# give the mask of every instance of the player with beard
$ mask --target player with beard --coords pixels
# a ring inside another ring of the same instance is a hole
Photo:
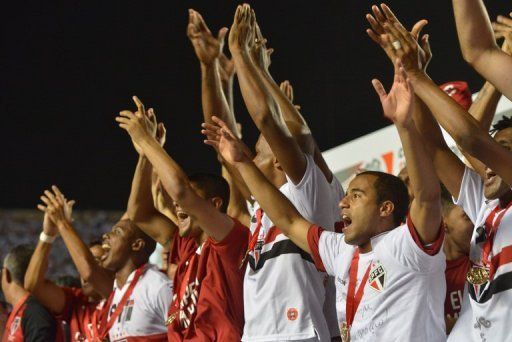
[[[103,340],[108,336],[111,341],[166,341],[165,320],[168,306],[171,300],[172,285],[168,278],[155,267],[148,264],[149,258],[155,248],[155,242],[128,219],[123,219],[113,226],[112,230],[104,235],[102,246],[104,253],[101,258],[101,267],[94,259],[91,253],[84,253],[85,260],[81,261],[85,266],[86,271],[81,271],[79,266],[79,273],[107,300],[99,311],[93,314],[91,328],[96,339]],[[52,192],[47,190],[41,198],[45,205],[38,205],[39,209],[45,212],[56,226],[69,249],[75,264],[80,265],[75,258],[73,249],[86,250],[65,215],[65,198],[55,185]],[[107,276],[111,272],[115,273],[114,287],[112,291],[112,280],[107,280]],[[102,281],[92,280],[102,277]]]
[[[326,231],[302,217],[286,197],[272,185],[244,152],[243,144],[232,134],[222,121],[217,120],[219,127],[209,127],[207,143],[217,147],[224,158],[237,168],[255,197],[274,222],[302,249],[312,255],[318,268],[337,277],[338,298],[337,303],[343,341],[375,341],[381,339],[403,341],[445,341],[444,322],[441,314],[444,295],[444,256],[441,249],[444,234],[441,228],[441,215],[439,182],[430,159],[425,152],[423,144],[412,119],[413,90],[399,61],[397,63],[393,87],[388,95],[379,81],[372,81],[381,100],[385,116],[394,122],[402,142],[405,156],[409,166],[409,175],[415,195],[406,224],[401,224],[407,212],[409,201],[406,187],[398,177],[379,172],[365,172],[360,174],[351,182],[346,197],[339,203],[345,225],[343,234]]]
[[[100,305],[101,300],[108,297],[113,283],[113,273],[100,269],[100,261],[104,253],[100,241],[93,243],[87,248],[70,224],[70,229],[63,231],[63,238],[81,277],[81,288],[72,288],[59,286],[44,277],[48,266],[48,260],[52,245],[59,233],[57,226],[52,221],[49,215],[45,213],[42,232],[34,253],[31,258],[25,278],[25,287],[46,308],[69,326],[69,341],[92,341],[96,339],[92,327],[93,316]],[[65,219],[71,223],[71,212],[74,201],[64,201]],[[99,271],[95,271],[88,263],[93,261]],[[95,288],[103,289],[103,294],[97,292]]]
[[[512,126],[509,118],[505,118],[494,126],[494,137],[490,136],[468,113],[437,87],[420,67],[419,62],[424,51],[416,42],[414,38],[398,21],[388,7],[382,6],[384,14],[380,13],[376,19],[384,31],[375,39],[391,57],[400,56],[415,88],[415,93],[425,104],[432,116],[425,111],[416,113],[415,120],[427,146],[437,172],[443,183],[470,218],[474,225],[469,256],[472,266],[467,275],[468,285],[468,295],[464,298],[460,315],[448,339],[453,341],[508,340],[510,320],[499,307],[512,299],[512,288],[510,280],[512,267],[511,248],[511,234],[512,214],[508,209],[512,202],[512,191],[508,184],[512,184]],[[484,7],[479,0],[454,1],[457,24],[464,54],[468,53],[467,44],[476,44],[474,53],[482,53],[480,43],[487,43],[492,33]],[[506,96],[511,93],[502,68],[497,72],[496,65],[503,61],[512,65],[512,59],[504,53],[493,49],[493,53],[483,55],[497,57],[494,63],[485,63],[490,69],[478,70]],[[433,116],[465,152],[482,163],[485,168],[476,168],[477,172],[465,167],[446,145]],[[494,39],[491,45],[495,46]]]
[[[21,245],[14,248],[8,253],[4,259],[1,279],[2,283],[2,290],[8,303],[12,305],[13,309],[8,318],[2,340],[2,342],[21,342],[25,341],[30,342],[41,341],[62,341],[62,336],[57,336],[57,323],[53,316],[24,288],[23,283],[25,275],[33,250],[27,246]]]
[[[167,321],[169,341],[177,341],[193,339],[202,340],[234,341],[240,339],[243,326],[243,277],[245,268],[242,264],[249,238],[249,230],[239,222],[226,214],[229,197],[229,186],[222,177],[208,174],[200,174],[189,178],[178,165],[165,151],[150,131],[143,104],[134,96],[138,112],[122,111],[116,120],[121,128],[127,131],[133,141],[141,150],[157,174],[165,190],[174,201],[178,222],[179,236],[192,238],[199,247],[188,259],[180,261],[174,280],[175,292]]]

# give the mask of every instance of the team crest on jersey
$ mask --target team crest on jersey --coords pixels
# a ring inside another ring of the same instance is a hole
[[[14,335],[16,331],[20,325],[21,319],[20,317],[15,317],[15,318],[12,323],[10,329],[10,335]]]
[[[378,262],[374,264],[373,263],[372,268],[368,280],[369,286],[374,290],[378,292],[381,292],[384,288],[386,284],[386,271],[382,264]]]
[[[293,321],[295,321],[298,317],[298,310],[295,308],[289,308],[287,312],[287,316],[288,320]]]

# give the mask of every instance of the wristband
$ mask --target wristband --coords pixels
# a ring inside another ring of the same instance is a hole
[[[44,231],[40,233],[39,240],[49,244],[52,244],[55,240],[57,237],[57,235],[53,236],[47,235]]]

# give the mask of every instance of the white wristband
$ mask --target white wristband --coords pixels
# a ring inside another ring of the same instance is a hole
[[[53,236],[47,235],[44,231],[40,233],[39,239],[42,241],[46,243],[51,244],[54,242],[57,237],[57,235]]]

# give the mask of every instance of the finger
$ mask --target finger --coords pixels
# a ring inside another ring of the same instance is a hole
[[[117,117],[114,119],[118,122],[127,124],[130,123],[130,119],[122,117]]]
[[[210,33],[210,31],[205,22],[202,16],[199,12],[195,11],[194,12],[195,20],[196,20],[198,27],[201,31]]]
[[[494,31],[494,34],[496,39],[500,39],[505,37],[505,33],[504,35],[503,31]]]
[[[67,205],[71,210],[73,207],[76,203],[76,202],[75,200],[71,200],[67,202]]]
[[[380,45],[382,43],[380,39],[380,36],[376,34],[373,30],[369,29],[366,30],[366,31],[369,37],[376,43]]]
[[[202,126],[205,129],[213,131],[217,131],[220,130],[220,126],[208,123],[202,123],[201,127]]]
[[[497,20],[498,23],[503,24],[508,26],[512,26],[512,19],[508,17],[500,15],[498,15]]]
[[[210,140],[206,139],[207,140],[203,140],[204,144],[210,145],[211,146],[217,149],[218,149],[219,145],[219,141],[214,140]]]
[[[141,115],[145,114],[145,109],[143,104],[140,99],[136,96],[133,96],[132,98],[135,103],[137,107],[137,113],[134,115],[143,116]]]
[[[398,22],[398,20],[396,16],[390,8],[385,4],[381,4],[381,7],[386,19],[393,23],[396,22]]]
[[[374,14],[374,18],[381,24],[387,21],[386,17],[383,15],[379,7],[375,5],[372,6],[372,11]]]
[[[155,112],[153,108],[151,108],[148,110],[149,118],[151,121],[153,125],[157,125],[157,121]]]
[[[404,42],[408,43],[411,47],[415,45],[413,44],[416,44],[416,38],[413,37],[411,33],[408,32],[405,28],[400,22],[396,22],[393,26],[394,26],[402,38]]]
[[[428,21],[424,19],[422,19],[415,24],[411,30],[411,33],[416,41],[420,35],[421,32],[424,27],[424,26],[428,24]]]
[[[39,210],[46,213],[47,208],[44,206],[40,204],[38,204],[37,207]]]
[[[386,97],[387,94],[381,82],[377,79],[373,79],[372,82],[372,84],[376,92],[381,99]]]
[[[224,27],[220,29],[217,36],[217,40],[222,44],[224,44],[225,38],[228,31],[228,28],[226,27]]]
[[[58,208],[59,204],[53,193],[52,194],[49,190],[45,190],[45,192],[44,192],[46,196],[50,201],[51,205],[52,205]]]
[[[374,31],[378,34],[380,34],[384,33],[383,27],[381,25],[371,14],[366,14],[366,18],[370,25],[373,31]]]
[[[422,48],[426,54],[427,60],[431,58],[432,54],[429,39],[429,34],[425,34],[422,38]]]
[[[119,124],[119,127],[123,129],[128,131],[128,127],[130,127],[126,124],[123,123]]]
[[[61,191],[60,190],[56,185],[52,185],[52,189],[58,198],[59,197],[60,197],[64,199],[65,198]]]
[[[134,113],[130,111],[126,110],[122,110],[124,111],[119,112],[119,115],[125,117],[130,118],[130,119],[135,117]]]
[[[51,201],[45,196],[43,195],[41,196],[40,197],[41,201],[48,206],[51,205]]]
[[[492,26],[494,30],[498,30],[506,32],[508,32],[512,31],[512,27],[508,25],[503,24],[498,22],[494,22],[493,21]]]
[[[219,118],[215,116],[212,116],[212,121],[213,121],[221,128],[230,129],[227,126],[227,125],[224,121]]]

